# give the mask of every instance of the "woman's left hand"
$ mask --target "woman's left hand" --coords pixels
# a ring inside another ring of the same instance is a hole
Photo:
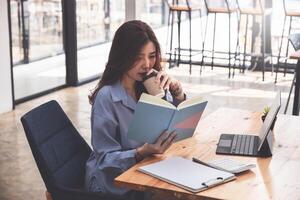
[[[172,96],[180,100],[182,100],[184,99],[184,95],[182,87],[180,82],[177,80],[173,78],[168,75],[167,75],[165,71],[159,71],[156,77],[156,81],[159,82],[160,82],[160,87],[164,89],[169,89],[170,92]]]
[[[173,80],[170,85],[169,88],[169,90],[172,96],[179,100],[184,100],[185,96],[184,98],[184,93],[180,82],[178,80],[174,79]]]

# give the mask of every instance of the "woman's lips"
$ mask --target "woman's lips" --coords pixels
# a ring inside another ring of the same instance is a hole
[[[141,73],[138,74],[143,78],[147,75],[147,72],[143,72]]]

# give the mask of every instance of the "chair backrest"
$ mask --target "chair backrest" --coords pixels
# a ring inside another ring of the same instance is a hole
[[[204,0],[205,5],[207,9],[208,10],[212,8],[224,8],[228,10],[228,11],[232,9],[235,9],[237,6],[235,0]]]
[[[178,6],[185,6],[189,7],[190,5],[188,0],[164,0],[164,2],[169,6],[167,7]]]
[[[84,184],[85,168],[85,164],[91,152],[91,149],[75,128],[67,116],[57,102],[53,100],[37,107],[25,114],[21,119],[26,135],[28,141],[33,155],[39,170],[47,189],[51,192],[51,189],[57,185],[68,188],[73,188],[77,189],[82,188]]]
[[[182,7],[186,7],[190,9],[193,9],[193,7],[202,7],[203,3],[202,0],[198,1],[200,0],[164,0],[164,1],[168,6],[169,7],[178,6]]]
[[[257,9],[261,11],[261,12],[264,11],[265,7],[264,8],[265,2],[266,1],[260,0],[236,0],[236,2],[240,10],[247,9]]]
[[[297,34],[292,34],[289,36],[289,40],[294,48],[296,52],[297,51],[300,49],[300,33],[295,33]]]

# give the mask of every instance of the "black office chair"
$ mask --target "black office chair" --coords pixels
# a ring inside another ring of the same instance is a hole
[[[52,100],[35,108],[24,115],[21,119],[31,150],[39,170],[47,189],[50,193],[53,200],[110,200],[115,198],[97,193],[92,193],[84,191],[85,164],[91,152],[91,149],[75,128],[65,113],[56,101]]]

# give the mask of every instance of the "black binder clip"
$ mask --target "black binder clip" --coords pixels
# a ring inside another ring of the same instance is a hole
[[[207,181],[202,183],[203,186],[207,188],[211,187],[215,185],[217,185],[223,182],[223,178],[221,177],[219,177],[215,179],[211,179]]]

